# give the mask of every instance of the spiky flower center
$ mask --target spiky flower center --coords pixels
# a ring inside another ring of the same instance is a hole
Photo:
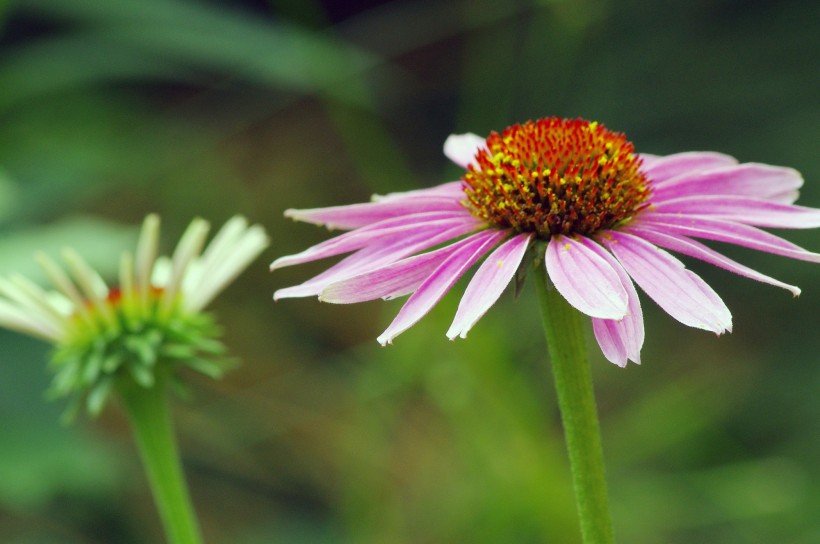
[[[514,229],[519,232],[534,232],[544,240],[555,234],[590,234],[627,220],[645,205],[650,193],[646,178],[640,169],[641,162],[632,145],[623,134],[610,131],[600,124],[579,119],[570,120],[551,117],[514,125],[500,133],[492,132],[486,141],[486,149],[481,149],[463,177],[466,205],[474,215],[497,227]]]

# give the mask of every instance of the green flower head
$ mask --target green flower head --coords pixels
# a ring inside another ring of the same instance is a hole
[[[55,345],[52,366],[55,372],[50,394],[57,397],[70,396],[73,401],[68,413],[73,413],[84,403],[91,414],[100,413],[113,387],[128,382],[147,388],[153,387],[160,373],[175,378],[177,369],[184,366],[212,377],[219,377],[231,365],[214,319],[202,309],[260,254],[270,241],[260,225],[249,226],[245,218],[237,216],[228,221],[203,252],[209,226],[205,220],[195,219],[185,232],[171,257],[158,257],[159,217],[150,214],[144,221],[135,256],[125,252],[120,259],[119,285],[111,288],[74,250],[66,249],[62,255],[68,272],[42,253],[37,259],[57,291],[46,291],[20,275],[0,279],[0,326],[47,340]]]

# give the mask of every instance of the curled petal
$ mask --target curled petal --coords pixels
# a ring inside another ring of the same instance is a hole
[[[684,152],[661,157],[648,156],[649,160],[645,159],[642,170],[647,176],[653,186],[659,186],[665,182],[681,174],[736,164],[737,160],[732,157],[724,154],[712,152]]]
[[[651,208],[652,212],[683,215],[706,216],[721,219],[727,219],[750,225],[775,228],[813,228],[820,227],[820,209],[778,203],[756,198],[731,195],[701,195],[697,194],[654,203]]]
[[[385,345],[392,342],[393,338],[410,327],[430,311],[435,304],[442,298],[462,275],[470,267],[493,246],[508,235],[508,231],[496,230],[488,230],[483,233],[483,239],[477,240],[475,244],[464,246],[452,254],[424,281],[407,301],[391,324],[378,338],[379,343]]]
[[[486,139],[472,133],[464,133],[466,134],[451,135],[447,138],[444,144],[444,154],[452,161],[456,164],[466,169],[473,161],[477,152],[486,146]]]
[[[644,240],[627,233],[608,231],[600,236],[599,240],[613,253],[628,273],[647,294],[670,315],[686,325],[715,332],[719,334],[731,329],[731,314],[719,297],[699,277],[685,269],[683,264],[666,252]]]
[[[631,226],[624,229],[624,231],[633,234],[658,246],[699,259],[739,275],[758,281],[789,290],[795,296],[799,296],[801,291],[798,287],[787,284],[756,271],[728,258],[696,241],[680,235],[664,232],[648,227]]]
[[[563,235],[553,235],[550,240],[545,255],[545,261],[547,272],[555,287],[570,304],[586,315],[607,319],[621,319],[627,314],[627,295],[617,274],[606,260],[579,241]]]
[[[469,283],[461,300],[452,325],[446,334],[451,340],[458,336],[465,338],[467,333],[498,299],[517,271],[528,248],[532,235],[525,233],[517,235],[501,244],[481,265]]]

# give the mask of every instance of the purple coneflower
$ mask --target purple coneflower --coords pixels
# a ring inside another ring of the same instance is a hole
[[[557,291],[575,308],[592,318],[594,334],[606,358],[619,366],[639,361],[645,328],[634,282],[667,313],[684,324],[720,334],[731,329],[731,314],[718,294],[665,249],[702,260],[743,276],[787,289],[797,296],[800,290],[729,259],[693,238],[724,242],[800,260],[820,263],[820,256],[758,228],[812,228],[820,226],[820,210],[794,205],[803,177],[794,169],[754,163],[739,164],[733,157],[713,152],[688,152],[664,156],[638,154],[623,134],[612,132],[599,123],[551,117],[512,126],[485,139],[473,134],[449,136],[443,152],[466,171],[460,180],[427,189],[377,196],[369,203],[285,212],[294,219],[350,231],[301,252],[275,260],[272,269],[354,252],[326,271],[298,286],[277,290],[274,299],[315,295],[330,303],[351,303],[412,294],[378,342],[386,345],[426,314],[468,269],[484,258],[466,289],[447,337],[464,336],[497,300],[534,247]]]

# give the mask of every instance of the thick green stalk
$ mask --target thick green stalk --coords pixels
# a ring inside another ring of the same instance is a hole
[[[541,262],[536,267],[535,281],[548,347],[569,457],[583,542],[587,544],[612,544],[614,540],[608,501],[599,425],[584,336],[584,316],[568,304],[552,285]]]
[[[202,541],[198,524],[183,474],[168,407],[168,401],[165,380],[158,379],[153,387],[143,387],[131,382],[118,388],[123,404],[128,415],[148,478],[155,502],[161,518],[169,544],[200,544]]]

